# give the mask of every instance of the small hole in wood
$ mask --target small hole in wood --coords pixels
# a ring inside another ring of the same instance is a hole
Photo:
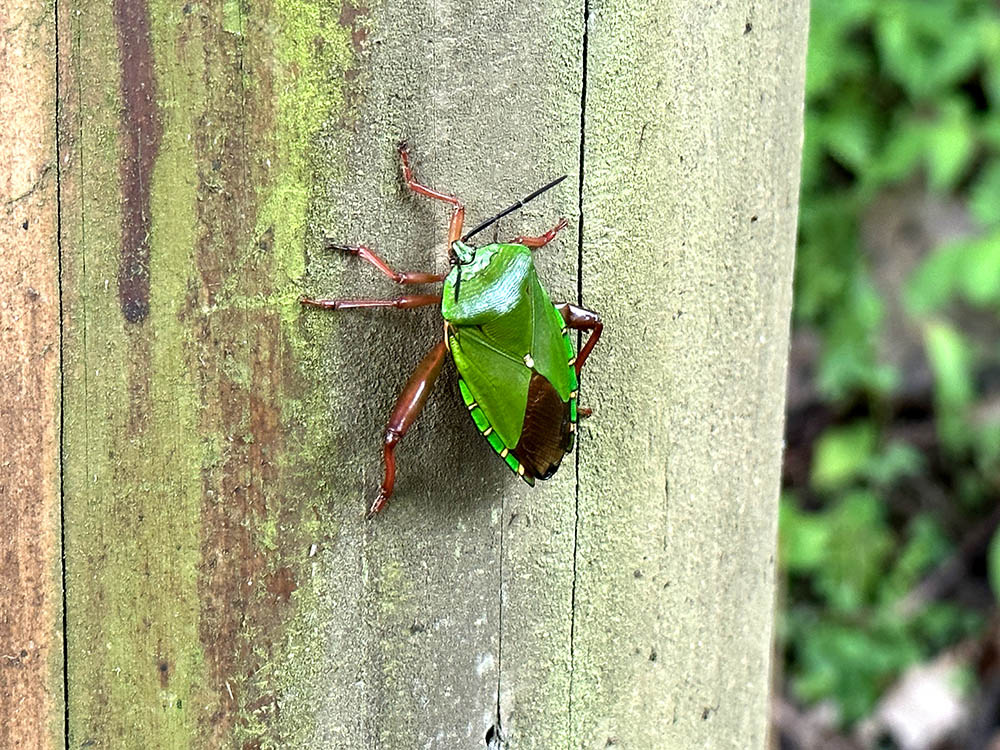
[[[488,750],[501,750],[504,746],[504,739],[499,727],[492,725],[487,730],[485,736],[485,744]]]

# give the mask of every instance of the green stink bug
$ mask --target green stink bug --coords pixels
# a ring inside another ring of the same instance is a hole
[[[446,351],[450,352],[458,370],[460,394],[477,428],[507,465],[531,486],[536,479],[548,479],[558,468],[564,455],[573,448],[578,415],[588,413],[577,405],[579,373],[602,332],[601,319],[594,313],[567,303],[553,304],[538,280],[530,253],[551,241],[566,224],[565,218],[542,236],[519,236],[511,243],[497,243],[476,247],[466,243],[471,237],[566,178],[562,176],[462,235],[465,207],[458,198],[421,185],[413,178],[405,142],[399,148],[404,180],[411,191],[452,205],[448,237],[451,268],[447,274],[396,271],[368,247],[329,243],[329,247],[358,256],[398,284],[444,283],[441,295],[419,294],[390,299],[320,299],[301,297],[302,304],[333,310],[377,307],[412,308],[439,304],[444,322],[444,338],[424,357],[401,392],[389,421],[384,440],[385,477],[378,495],[368,509],[369,519],[385,506],[394,490],[396,445],[417,418],[440,372]],[[568,330],[591,331],[585,344],[575,356]]]

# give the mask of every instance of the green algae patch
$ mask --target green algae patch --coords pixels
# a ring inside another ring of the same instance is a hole
[[[342,7],[335,3],[276,0],[260,10],[267,20],[248,18],[248,28],[268,29],[264,38],[247,41],[247,69],[259,72],[245,88],[254,143],[264,144],[254,158],[250,181],[254,204],[253,225],[242,254],[263,271],[265,282],[249,289],[227,280],[216,305],[277,322],[279,382],[270,395],[278,414],[283,446],[272,459],[278,470],[271,501],[252,527],[256,546],[267,558],[265,574],[274,582],[283,576],[294,580],[294,590],[280,592],[277,605],[282,608],[281,622],[263,637],[252,628],[244,634],[255,670],[247,682],[233,739],[265,747],[312,748],[319,704],[312,692],[328,683],[330,665],[325,640],[317,635],[325,619],[324,551],[340,533],[326,508],[331,495],[326,469],[333,456],[334,420],[329,407],[331,397],[326,346],[333,321],[303,314],[298,299],[306,269],[307,248],[320,244],[313,228],[327,182],[344,180],[346,143],[330,152],[323,131],[345,116],[344,73],[357,64],[349,30],[338,23]],[[275,586],[257,591],[257,604],[273,606]]]
[[[243,34],[243,10],[242,6],[243,0],[224,0],[223,5],[223,15],[222,24],[224,31],[231,34],[238,35]]]
[[[122,188],[124,124],[120,75],[118,40],[112,16],[90,9],[69,13],[72,71],[77,96],[62,114],[78,127],[67,149],[69,167],[61,175],[64,200],[75,208],[63,212],[65,405],[64,458],[69,731],[70,745],[146,742],[167,749],[195,744],[197,715],[207,699],[198,630],[197,570],[200,558],[197,518],[202,458],[197,440],[198,399],[184,364],[190,335],[178,318],[178,302],[185,300],[191,241],[186,211],[194,201],[192,182],[176,164],[188,157],[176,149],[170,121],[181,109],[173,98],[183,87],[164,76],[149,109],[167,131],[159,154],[149,167],[139,165],[138,191],[147,191],[150,222],[148,280],[148,310],[141,322],[128,322],[116,291],[123,256],[134,249],[125,245]],[[148,44],[154,61],[163,45],[163,29],[155,23],[147,38],[139,33],[139,43]]]
[[[198,571],[201,557],[198,517],[201,500],[201,471],[206,458],[199,431],[200,395],[190,364],[193,334],[184,318],[193,261],[196,191],[193,153],[188,136],[194,125],[189,116],[202,94],[198,78],[175,62],[173,34],[179,17],[166,3],[150,7],[150,41],[155,62],[156,114],[164,130],[149,184],[149,315],[139,327],[121,324],[121,311],[107,299],[87,306],[88,362],[117,376],[98,385],[105,398],[88,404],[87,443],[100,433],[109,461],[102,466],[102,451],[88,450],[87,461],[94,479],[87,491],[103,525],[102,543],[114,551],[92,550],[103,579],[92,624],[81,629],[97,628],[96,647],[88,649],[97,681],[73,680],[69,694],[91,690],[90,699],[113,709],[101,730],[104,735],[142,738],[161,747],[187,747],[196,744],[205,707],[212,702],[199,639]],[[84,216],[85,232],[97,241],[84,246],[89,287],[97,277],[116,277],[116,243],[100,244],[102,234],[113,236],[111,223],[100,220],[112,209],[98,206]],[[123,157],[111,151],[109,163],[114,165]],[[92,200],[114,202],[113,193]],[[92,171],[86,176],[97,182],[100,176]]]
[[[261,197],[257,218],[257,234],[270,230],[274,232],[274,255],[276,270],[290,280],[299,280],[305,271],[305,251],[306,223],[315,175],[312,165],[312,155],[321,126],[344,109],[343,74],[355,63],[350,38],[350,32],[336,21],[340,14],[340,4],[286,0],[274,0],[271,8],[278,30],[273,40],[274,68],[276,99],[273,137],[276,157],[271,164],[272,175]],[[339,180],[343,175],[325,173],[322,179]]]

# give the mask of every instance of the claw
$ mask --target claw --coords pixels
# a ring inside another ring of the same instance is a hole
[[[336,250],[349,253],[353,255],[357,255],[361,252],[359,246],[348,245],[334,242],[328,238],[325,241],[325,248],[329,250]]]
[[[383,489],[372,503],[365,515],[366,520],[370,520],[384,508],[388,501],[388,497]]]
[[[301,296],[298,301],[304,305],[322,309],[338,311],[344,303],[344,300],[332,300],[318,299],[305,296]]]

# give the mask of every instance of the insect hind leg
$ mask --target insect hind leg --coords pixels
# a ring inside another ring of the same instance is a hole
[[[384,508],[393,493],[396,469],[394,452],[397,444],[406,434],[421,411],[439,375],[447,348],[445,342],[441,341],[424,357],[409,379],[398,399],[387,426],[384,438],[384,448],[385,476],[378,495],[369,507],[366,517],[370,519]]]

